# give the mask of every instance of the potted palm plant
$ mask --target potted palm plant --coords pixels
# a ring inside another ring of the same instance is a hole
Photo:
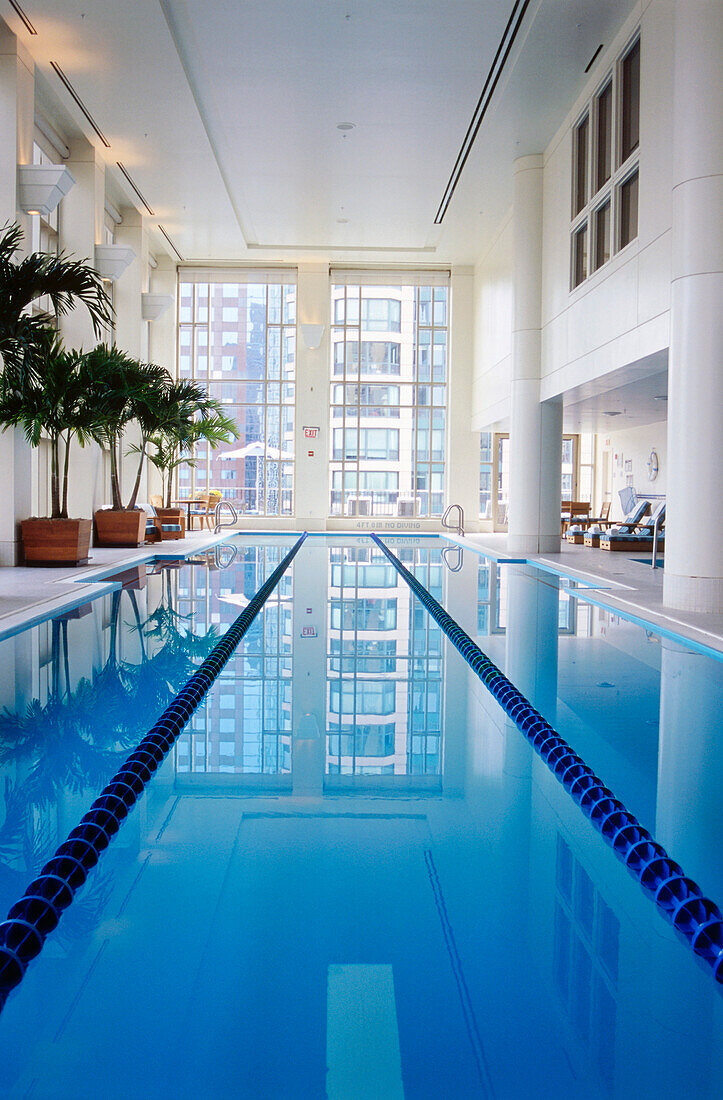
[[[85,564],[88,560],[91,531],[91,519],[68,518],[68,480],[71,445],[75,439],[83,446],[94,438],[100,425],[98,408],[88,399],[80,368],[81,357],[78,353],[65,351],[60,338],[54,330],[47,328],[33,332],[33,343],[25,348],[22,356],[13,356],[6,362],[0,387],[0,421],[6,429],[12,425],[21,428],[30,446],[37,447],[44,436],[49,440],[51,467],[51,517],[24,519],[21,524],[24,555],[27,564],[36,565]],[[29,357],[33,365],[27,366]]]
[[[160,422],[148,440],[149,447],[148,458],[161,474],[163,486],[163,499],[166,512],[170,511],[174,471],[182,464],[195,465],[194,445],[204,440],[212,448],[237,438],[238,432],[234,420],[224,414],[222,404],[210,397],[200,383],[183,380],[174,384],[168,396],[167,416]]]
[[[26,558],[38,564],[78,563],[88,558],[84,522],[67,518],[67,482],[69,446],[73,436],[83,439],[83,419],[89,413],[77,399],[75,366],[70,367],[59,344],[48,333],[49,324],[80,302],[89,311],[96,334],[111,323],[113,309],[98,273],[85,262],[38,252],[18,258],[24,236],[20,226],[6,224],[0,234],[0,399],[5,406],[4,426],[21,425],[32,445],[39,444],[42,432],[50,434],[53,463],[52,518],[33,521],[33,535],[27,528]],[[32,305],[47,296],[53,313],[31,312]],[[61,495],[60,450],[65,444],[63,490]],[[30,545],[38,533],[45,546],[33,549]]]
[[[47,314],[26,312],[32,305],[47,296],[55,316],[63,315],[78,303],[88,308],[96,335],[111,324],[113,310],[99,274],[85,262],[72,259],[64,255],[57,256],[43,253],[33,253],[21,259],[16,258],[25,236],[18,224],[6,225],[0,231],[0,356],[5,364],[27,369],[32,368],[32,352],[35,336],[55,319]]]
[[[95,512],[96,539],[99,545],[116,546],[138,546],[145,541],[146,511],[135,507],[147,440],[154,420],[154,411],[162,401],[165,392],[172,380],[166,369],[154,364],[139,363],[115,347],[101,344],[83,357],[81,372],[87,392],[99,412],[99,424],[94,438],[109,451],[111,506]],[[120,470],[123,454],[124,434],[134,421],[140,426],[142,443],[138,474],[127,504],[123,503],[120,481]]]

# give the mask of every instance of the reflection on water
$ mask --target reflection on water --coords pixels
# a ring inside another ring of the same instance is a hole
[[[327,750],[326,771],[327,775],[438,775],[441,770],[442,751],[443,679],[442,632],[413,597],[407,585],[378,550],[368,545],[330,548],[329,577]],[[439,598],[442,594],[442,565],[424,552],[423,584]],[[400,551],[408,560],[419,557],[419,551]]]
[[[287,572],[267,601],[236,657],[226,665],[213,689],[195,713],[186,732],[178,739],[176,751],[178,773],[269,775],[289,774],[291,770],[292,686],[293,641],[292,622],[292,574]],[[229,568],[219,569],[214,555],[177,579],[176,598],[179,611],[192,616],[197,628],[213,628],[224,632],[289,550],[287,545],[248,546],[239,550]]]
[[[381,1041],[359,1004],[338,1003],[338,978],[361,990],[384,970],[390,992],[381,1015],[396,1026],[404,1096],[570,1097],[574,1100],[689,1095],[711,1100],[721,1095],[720,998],[708,968],[699,966],[562,788],[492,700],[381,554],[362,537],[308,540],[165,764],[0,1016],[0,1060],[10,1097],[77,1097],[324,1096],[328,1036],[380,1058]],[[397,539],[390,546],[712,897],[723,897],[720,833],[722,662],[657,637],[592,604],[553,575],[465,555],[460,570],[445,565],[437,541]],[[123,577],[123,591],[0,644],[0,656],[16,676],[14,694],[4,682],[0,726],[0,890],[6,909],[82,814],[94,795],[287,551],[293,540],[279,536]]]
[[[0,905],[6,910],[61,842],[105,784],[214,645],[219,635],[215,626],[199,631],[175,605],[171,571],[165,570],[147,577],[145,566],[119,576],[122,586],[108,597],[76,608],[60,617],[0,643],[4,662],[15,670],[15,684],[7,682],[0,719],[0,774],[4,780],[0,819]],[[91,891],[86,891],[79,909],[96,908]],[[65,935],[77,912],[74,905],[71,920],[62,922]],[[95,893],[101,885],[96,878]]]

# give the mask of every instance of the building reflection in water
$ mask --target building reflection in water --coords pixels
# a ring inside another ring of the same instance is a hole
[[[330,549],[327,667],[327,752],[325,769],[327,776],[440,776],[442,755],[443,675],[442,633],[389,562],[365,540],[365,545],[335,547]],[[437,553],[399,548],[398,553],[408,566],[413,564],[421,581],[438,600],[442,597],[442,566]]]
[[[198,708],[176,746],[176,773],[253,776],[290,776],[292,765],[292,711],[293,613],[292,604],[293,576],[289,571],[270,596],[233,659],[228,662],[213,688]],[[196,632],[214,627],[223,634],[288,551],[287,543],[239,547],[231,565],[221,569],[212,552],[175,579],[177,605],[181,614],[192,618]]]

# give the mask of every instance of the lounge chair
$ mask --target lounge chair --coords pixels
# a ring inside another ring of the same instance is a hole
[[[604,531],[599,528],[608,527],[617,534],[625,534],[632,533],[647,514],[650,508],[650,502],[644,499],[639,501],[621,523],[615,525],[608,520],[597,524],[598,530],[587,529],[584,534],[584,546],[589,547],[600,547],[601,539]]]
[[[617,532],[613,530],[600,536],[600,549],[611,551],[640,550],[652,549],[654,531],[657,525],[658,533],[664,529],[666,505],[664,501],[660,501],[646,521],[633,524],[634,530],[627,532]],[[658,548],[662,550],[664,546],[664,538],[659,534],[658,539]]]

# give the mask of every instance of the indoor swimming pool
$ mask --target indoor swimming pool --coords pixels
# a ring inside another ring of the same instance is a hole
[[[454,647],[392,563],[367,535],[308,537],[145,790],[0,1012],[0,1097],[46,1100],[226,1097],[352,1100],[561,1097],[612,1100],[689,1096],[711,1100],[723,1094],[723,987],[672,926]],[[723,665],[722,656],[659,634],[605,607],[605,592],[520,562],[494,561],[440,539],[407,535],[382,538],[390,550],[711,899],[723,904],[721,825]],[[298,540],[286,535],[237,538],[183,560],[155,558],[114,576],[115,591],[0,641],[0,914],[3,918]]]

